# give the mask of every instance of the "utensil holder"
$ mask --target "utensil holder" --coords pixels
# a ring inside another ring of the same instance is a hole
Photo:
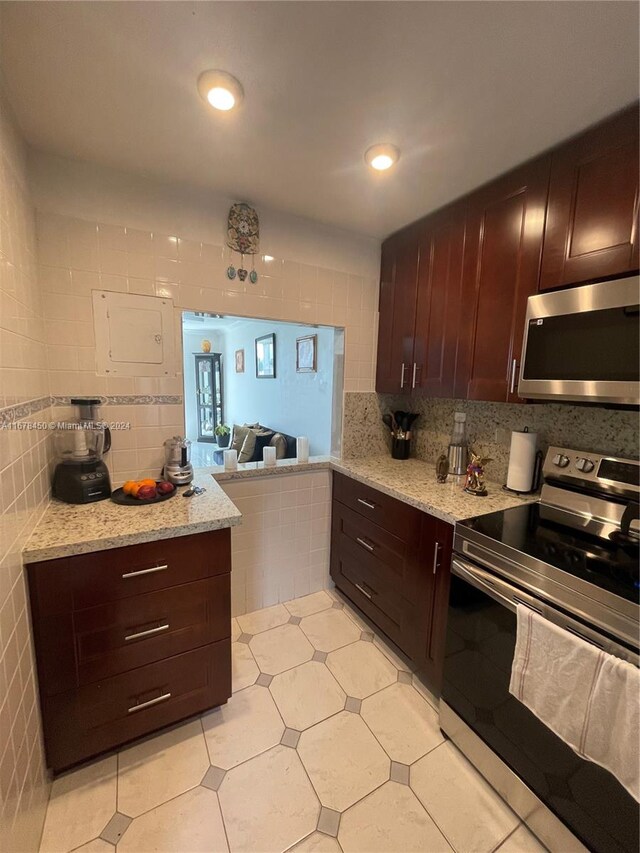
[[[392,438],[391,452],[392,458],[402,460],[408,459],[410,456],[411,440],[409,439]]]

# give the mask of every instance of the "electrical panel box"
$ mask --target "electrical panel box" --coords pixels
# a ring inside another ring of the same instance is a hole
[[[171,299],[105,291],[93,291],[93,310],[96,347],[97,374],[109,376],[164,376],[175,375],[173,303]]]

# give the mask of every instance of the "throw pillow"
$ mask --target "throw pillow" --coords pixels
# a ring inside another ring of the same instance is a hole
[[[249,430],[249,428],[245,426],[241,426],[237,424],[233,425],[231,448],[237,451],[239,458],[243,444]]]
[[[245,427],[258,430],[262,429],[261,425],[258,423],[246,423],[245,421],[244,427]]]
[[[254,452],[251,461],[255,462],[263,461],[263,451],[265,446],[269,446],[274,435],[273,431],[265,430],[261,430],[256,433]],[[276,453],[276,459],[277,457],[277,451]]]
[[[283,434],[279,433],[275,433],[270,441],[270,445],[276,447],[276,458],[281,459],[286,457],[287,444],[286,439]]]
[[[244,440],[240,451],[238,455],[238,463],[246,463],[251,461],[255,450],[256,434],[256,430],[248,429],[246,431]]]

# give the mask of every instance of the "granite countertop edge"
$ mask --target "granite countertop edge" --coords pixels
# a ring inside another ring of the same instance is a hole
[[[488,482],[489,497],[479,498],[464,494],[461,481],[449,481],[443,485],[436,484],[435,466],[422,460],[394,460],[389,457],[360,457],[343,459],[329,456],[316,456],[303,463],[293,460],[279,460],[275,466],[266,466],[262,463],[248,463],[233,471],[225,471],[222,466],[196,468],[193,483],[206,486],[208,491],[204,496],[183,499],[181,505],[173,505],[181,496],[153,507],[153,521],[139,516],[140,524],[132,523],[132,529],[114,533],[112,526],[127,517],[120,511],[130,509],[105,502],[80,507],[52,501],[34,530],[22,553],[23,563],[39,562],[231,527],[241,524],[242,515],[224,491],[223,485],[256,477],[276,476],[324,470],[337,471],[387,495],[454,525],[463,519],[535,501],[538,494],[524,496],[505,493],[497,483]],[[98,514],[103,503],[102,520],[97,513],[93,515],[97,529],[87,534],[87,515],[94,507]],[[67,518],[72,529],[65,541],[59,541],[59,533]],[[181,518],[183,512],[194,514],[193,518]],[[112,527],[103,536],[100,527]],[[171,521],[170,510],[179,517]],[[132,522],[138,521],[137,516],[129,516]]]

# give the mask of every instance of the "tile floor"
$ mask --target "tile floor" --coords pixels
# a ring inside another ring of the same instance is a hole
[[[452,853],[539,853],[544,849],[440,731],[433,699],[412,674],[406,662],[383,643],[335,591],[324,591],[233,619],[233,695],[228,704],[58,778],[54,783],[41,845],[42,853],[147,853],[154,850],[181,853],[253,851],[257,853],[410,853]]]

